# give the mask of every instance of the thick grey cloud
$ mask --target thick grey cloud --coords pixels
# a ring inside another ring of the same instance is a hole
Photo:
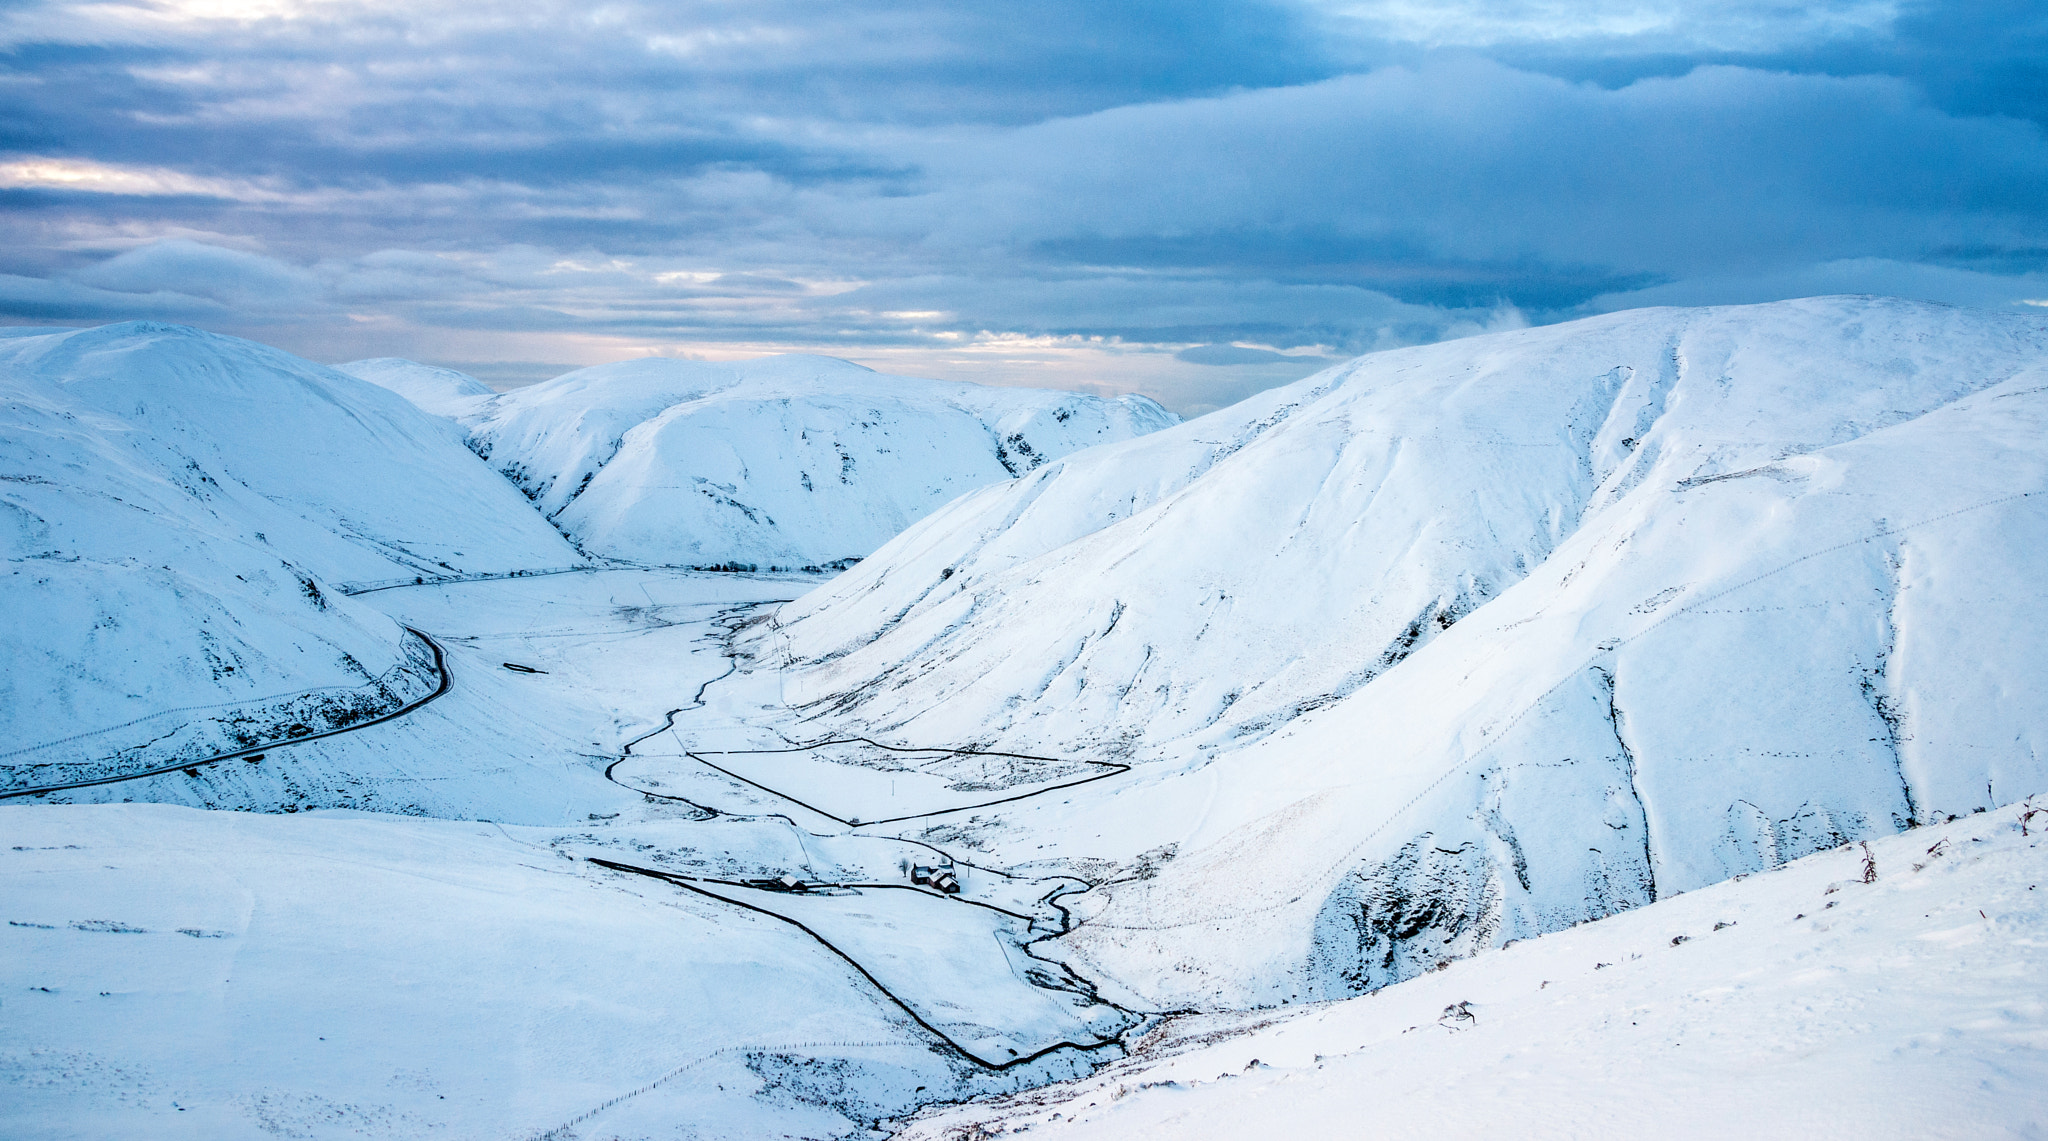
[[[1718,66],[1611,90],[1532,74],[1471,57],[1281,89],[1117,110],[1007,132],[977,149],[931,159],[957,164],[934,201],[910,200],[902,210],[944,220],[938,234],[953,247],[1005,244],[1045,259],[1361,285],[1412,301],[1467,304],[1493,297],[1553,310],[1629,284],[1862,257],[2034,266],[2048,230],[2048,137],[2026,121],[1955,116],[1928,106],[1908,84],[1891,78],[1800,76]]]
[[[1190,409],[1287,378],[1324,357],[1637,303],[1738,301],[1834,290],[1898,292],[1988,306],[2042,299],[2048,263],[2048,15],[2016,0],[1760,2],[1301,0],[1105,5],[1049,0],[997,7],[938,3],[469,3],[402,7],[379,0],[41,0],[0,9],[0,315],[30,321],[157,317],[203,323],[337,359],[393,354],[507,367],[504,376],[648,351],[736,353],[780,348],[876,355],[907,371],[1149,389]]]

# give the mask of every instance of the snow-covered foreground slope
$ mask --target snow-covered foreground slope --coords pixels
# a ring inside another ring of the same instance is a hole
[[[1031,1132],[1032,1137],[1258,1139],[1277,1137],[1585,1138],[1589,1137],[2036,1138],[2048,1129],[2048,809],[2034,815],[2030,837],[2021,836],[2019,807],[1870,842],[1872,882],[1865,883],[1865,849],[1854,845],[1462,962],[1367,996],[1280,1015],[1199,1017],[1176,1021],[1134,1044],[1133,1057],[1081,1081],[945,1111],[916,1122],[902,1137],[916,1139]]]
[[[399,358],[372,358],[334,365],[336,370],[396,392],[423,410],[435,415],[458,421],[481,412],[495,394],[492,389],[473,377],[458,371]]]
[[[40,784],[31,770],[107,757],[120,750],[211,750],[194,724],[236,715],[287,722],[305,711],[286,699],[318,689],[337,695],[326,715],[391,704],[379,683],[422,652],[397,623],[336,590],[343,581],[565,565],[578,557],[524,502],[429,416],[390,392],[260,345],[177,326],[133,323],[0,340],[0,533],[8,570],[0,617],[0,758],[10,786]]]
[[[763,666],[794,663],[783,692],[811,715],[806,732],[854,732],[915,746],[977,742],[1023,752],[1125,757],[1139,766],[1058,808],[1026,802],[987,843],[1085,854],[1177,852],[1157,873],[1107,884],[1075,902],[1084,925],[1063,942],[1069,964],[1152,1008],[1239,1006],[1343,995],[1410,977],[1458,955],[1598,917],[1858,838],[1988,807],[2048,786],[2048,658],[2048,321],[1859,297],[1731,309],[1646,311],[1371,356],[1183,427],[1080,456],[952,505],[758,629],[750,646]]]
[[[486,410],[466,415],[473,446],[526,491],[548,518],[590,554],[650,565],[820,567],[861,557],[950,499],[1091,445],[1121,441],[1175,423],[1172,415],[1145,397],[1101,398],[1066,392],[980,386],[882,375],[840,359],[775,355],[737,363],[644,359],[588,368],[496,397]]]
[[[43,807],[0,806],[0,986],[0,1134],[12,1138],[232,1138],[837,1137],[929,1102],[1018,1088],[1085,1069],[1070,1051],[1003,1072],[967,1063],[846,961],[795,926],[658,880],[608,871],[582,858],[591,852],[698,873],[707,862],[750,875],[792,870],[815,877],[869,877],[916,849],[891,840],[806,838],[779,820],[644,823],[630,834],[565,832],[346,813],[288,816],[202,811],[156,804]],[[942,912],[934,924],[909,915],[809,917],[838,940],[912,952],[935,930],[947,935],[945,970],[896,971],[869,959],[911,1009],[1031,1040],[1062,1030],[1044,992],[1010,971],[1004,915],[918,892],[898,891]],[[838,894],[814,902],[847,904],[871,897]]]

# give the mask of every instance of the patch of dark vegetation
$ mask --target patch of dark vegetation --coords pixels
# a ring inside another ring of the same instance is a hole
[[[1432,971],[1489,946],[1502,921],[1503,895],[1492,865],[1473,843],[1442,849],[1431,833],[1410,840],[1390,861],[1366,864],[1348,874],[1324,904],[1314,922],[1310,969],[1322,998],[1363,993]]]
[[[1113,882],[1138,882],[1154,879],[1160,870],[1178,854],[1178,843],[1168,843],[1141,853],[1125,866]]]
[[[876,1100],[869,1090],[876,1086],[866,1068],[846,1058],[819,1058],[790,1053],[752,1052],[745,1056],[745,1066],[761,1080],[764,1086],[754,1096],[767,1101],[786,1101],[828,1109],[869,1128],[887,1116],[902,1112],[902,1106]]]
[[[107,933],[147,933],[146,929],[130,925],[120,921],[97,919],[74,921],[68,925],[74,929],[84,932]]]
[[[843,572],[861,561],[860,557],[847,557],[822,563],[800,565],[762,564],[733,560],[704,564],[694,564],[681,566],[675,569],[708,573],[789,573],[822,574]]]
[[[500,474],[517,488],[531,501],[537,501],[544,493],[545,487],[534,482],[531,472],[523,464],[513,463],[498,468]]]
[[[1019,476],[1031,471],[1047,462],[1046,457],[1037,451],[1021,433],[1013,433],[997,441],[997,459],[1011,476]]]

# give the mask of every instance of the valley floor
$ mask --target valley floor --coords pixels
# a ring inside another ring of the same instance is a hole
[[[2022,805],[1870,842],[1875,880],[1864,883],[1865,849],[1855,845],[1464,961],[1364,998],[1278,1012],[1159,1020],[1115,1005],[1032,947],[1062,931],[1091,844],[1118,875],[1147,874],[1129,852],[1160,837],[1032,828],[1033,820],[1105,820],[1121,774],[1056,759],[888,750],[853,741],[809,751],[771,672],[730,672],[728,630],[812,579],[612,571],[393,589],[363,596],[447,646],[454,688],[403,719],[235,763],[0,806],[0,1135],[12,1138],[838,1138],[904,1128],[913,1138],[1066,1131],[1080,1137],[1385,1136],[2048,1137],[2048,810],[2021,836]],[[911,865],[951,862],[962,886],[957,898],[909,883]],[[1001,814],[987,800],[1023,794]],[[782,876],[809,890],[768,890]]]
[[[957,897],[909,882],[911,864],[951,864],[946,852],[822,819],[692,760],[684,749],[788,749],[792,740],[758,724],[774,693],[722,692],[726,625],[809,584],[810,579],[619,570],[390,589],[363,596],[446,645],[453,686],[444,698],[385,724],[267,752],[261,764],[226,763],[0,804],[0,1135],[12,1138],[843,1137],[926,1104],[1002,1092],[1085,1072],[1137,1021],[1029,950],[1066,922],[1051,897],[1086,887],[1070,877],[1023,878],[959,862]],[[887,773],[869,772],[863,796],[894,796]],[[784,876],[809,886],[797,894],[748,886]],[[622,758],[640,766],[629,785],[611,774]]]

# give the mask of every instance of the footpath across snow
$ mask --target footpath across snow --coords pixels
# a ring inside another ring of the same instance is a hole
[[[2021,804],[1814,855],[1785,866],[1478,956],[1366,996],[1287,1012],[1194,1018],[1171,1023],[1135,1045],[1133,1057],[1080,1081],[944,1111],[914,1123],[903,1138],[959,1138],[1023,1132],[1054,1137],[1252,1139],[1280,1137],[1418,1138],[2039,1138],[2048,1130],[2048,813]]]

